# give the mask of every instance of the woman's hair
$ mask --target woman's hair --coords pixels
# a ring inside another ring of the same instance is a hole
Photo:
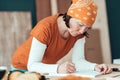
[[[63,20],[64,20],[67,27],[69,28],[69,22],[72,17],[68,15],[66,14],[68,13],[63,13],[65,14],[59,14],[59,16],[63,16]],[[72,4],[72,0],[71,1],[70,6]]]
[[[63,20],[64,20],[67,27],[69,28],[69,22],[72,17],[68,15],[66,14],[68,13],[63,13],[65,14],[59,14],[59,16],[63,16]],[[89,34],[86,32],[84,32],[83,35],[87,37],[88,38],[89,38]]]
[[[69,22],[72,17],[68,15],[67,14],[67,13],[63,14],[59,14],[59,16],[63,16],[63,20],[64,20],[67,27],[69,28]]]

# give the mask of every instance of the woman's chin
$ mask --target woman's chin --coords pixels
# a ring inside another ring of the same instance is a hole
[[[75,34],[74,34],[70,35],[74,37],[79,36]]]
[[[82,34],[78,33],[80,34],[75,33],[77,34],[72,33],[74,34],[71,33],[72,38],[73,37],[75,37]]]

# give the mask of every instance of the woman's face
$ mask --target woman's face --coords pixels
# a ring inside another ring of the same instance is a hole
[[[78,20],[73,18],[70,19],[70,25],[69,23],[70,28],[68,28],[68,30],[71,36],[75,36],[74,37],[85,33],[86,32],[90,29],[91,29],[91,26],[87,26],[83,24]]]

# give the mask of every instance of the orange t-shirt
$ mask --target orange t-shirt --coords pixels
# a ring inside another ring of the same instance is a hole
[[[44,19],[39,22],[33,29],[30,34],[30,37],[19,47],[18,48],[15,52],[12,59],[12,65],[16,68],[27,70],[27,66],[28,58],[31,46],[32,38],[34,37],[39,41],[42,43],[47,45],[47,47],[44,54],[42,61],[43,63],[50,64],[54,64],[60,59],[66,55],[74,45],[74,44],[78,38],[84,37],[82,36],[84,35],[80,36],[82,35],[75,37],[70,36],[67,40],[66,38],[66,40],[61,37],[59,33],[57,22],[58,15],[53,15],[55,16],[51,16]]]

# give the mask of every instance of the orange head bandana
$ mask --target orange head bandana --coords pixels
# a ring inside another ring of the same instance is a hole
[[[67,15],[71,16],[72,18],[76,18],[77,19],[84,24],[88,26],[92,26],[93,22],[94,23],[97,13],[97,7],[93,0],[72,0],[72,3],[69,9],[68,10]]]

